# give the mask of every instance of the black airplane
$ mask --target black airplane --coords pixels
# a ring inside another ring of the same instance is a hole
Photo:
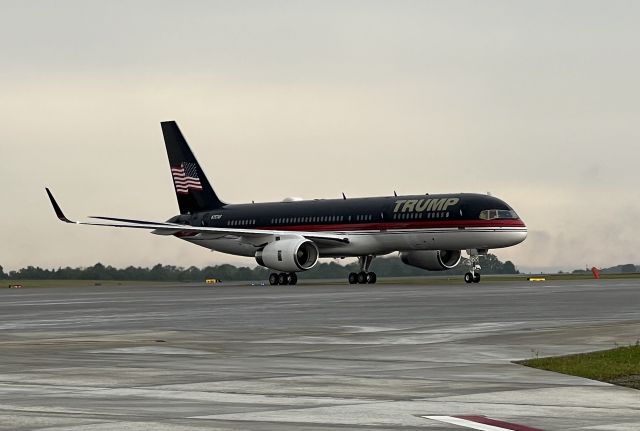
[[[297,273],[311,269],[320,258],[358,257],[361,272],[348,274],[350,284],[375,283],[377,276],[369,268],[374,257],[398,251],[405,264],[433,271],[449,270],[459,264],[463,249],[469,254],[469,269],[464,278],[467,283],[480,282],[479,255],[487,254],[488,250],[516,245],[526,238],[527,228],[512,208],[503,201],[492,196],[477,194],[433,194],[360,198],[304,200],[289,198],[281,202],[238,204],[226,204],[216,194],[175,122],[169,121],[161,124],[180,213],[165,222],[146,221],[112,217],[89,217],[97,221],[80,222],[68,220],[47,187],[46,191],[58,218],[67,223],[151,230],[153,234],[173,236],[209,249],[230,254],[255,258],[257,263],[274,271],[269,278],[270,285],[297,284]]]

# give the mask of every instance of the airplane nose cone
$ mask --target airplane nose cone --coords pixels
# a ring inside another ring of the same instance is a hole
[[[526,238],[528,234],[528,229],[526,225],[521,219],[518,220],[521,222],[521,230],[519,233],[519,239],[518,243],[519,243],[523,242]]]

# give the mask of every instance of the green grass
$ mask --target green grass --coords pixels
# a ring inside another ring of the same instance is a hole
[[[23,286],[23,288],[50,287],[77,287],[100,286],[117,286],[121,285],[125,286],[136,285],[140,285],[165,284],[165,282],[139,281],[127,281],[105,280],[2,280],[0,283],[0,287],[7,288],[11,285],[19,284]]]
[[[633,388],[640,389],[640,346],[637,342],[636,345],[601,351],[557,357],[537,358],[517,362],[517,363],[534,368],[587,378]]]

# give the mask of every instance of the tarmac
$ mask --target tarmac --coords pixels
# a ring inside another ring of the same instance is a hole
[[[510,361],[529,358],[597,350],[636,343],[640,335],[640,280],[595,280],[564,282],[503,282],[469,285],[461,284],[436,286],[379,285],[215,286],[196,285],[0,289],[0,430],[285,430],[465,430],[640,430],[640,391],[525,367]]]

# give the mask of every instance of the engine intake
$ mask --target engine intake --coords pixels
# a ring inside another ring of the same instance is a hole
[[[461,259],[461,250],[419,250],[421,251],[400,252],[400,257],[403,263],[412,266],[432,271],[440,271],[450,269],[458,265]]]
[[[292,238],[269,242],[263,249],[256,252],[255,259],[258,264],[278,271],[289,272],[305,271],[311,269],[317,262],[319,255],[318,247],[311,241],[303,238]]]

